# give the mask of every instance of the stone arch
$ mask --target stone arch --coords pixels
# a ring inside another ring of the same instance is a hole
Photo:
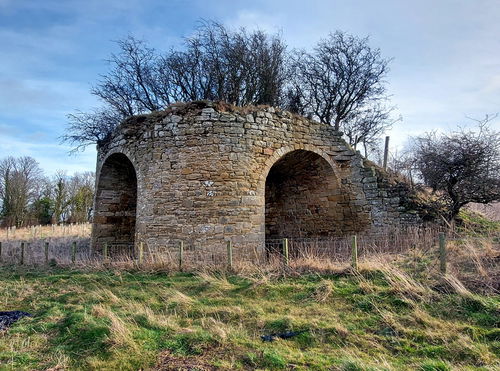
[[[342,192],[339,180],[334,171],[334,164],[320,152],[307,149],[295,149],[280,156],[265,172],[265,231],[266,239],[289,237],[314,237],[335,236],[343,234],[343,218],[345,206],[342,202]]]
[[[284,156],[291,152],[301,150],[314,153],[323,158],[331,167],[335,174],[337,174],[338,168],[337,164],[327,153],[320,149],[312,146],[306,145],[296,145],[294,146],[288,146],[282,147],[274,152],[265,162],[263,169],[260,176],[258,189],[263,192],[265,188],[264,187],[267,177],[270,171],[274,164],[278,161]]]
[[[98,168],[96,174],[97,181],[99,178],[100,173],[101,175],[101,170],[103,166],[106,162],[108,158],[114,155],[123,155],[130,162],[136,173],[137,180],[140,178],[140,172],[138,166],[138,162],[135,157],[133,153],[129,151],[125,148],[119,146],[109,150],[104,157],[98,160]]]
[[[99,169],[98,168],[94,213],[94,228],[93,232],[94,250],[101,250],[106,242],[111,254],[128,254],[133,252],[135,243],[135,237],[138,187],[137,174],[134,166],[129,157],[123,153],[116,151],[107,155]]]

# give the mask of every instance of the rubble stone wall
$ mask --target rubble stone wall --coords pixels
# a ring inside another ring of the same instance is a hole
[[[120,125],[107,143],[99,146],[96,173],[96,194],[92,246],[98,251],[105,242],[123,244],[125,239],[131,247],[142,240],[150,249],[175,245],[182,239],[187,249],[211,245],[223,246],[223,240],[231,240],[235,246],[251,249],[262,249],[266,238],[340,236],[356,233],[378,233],[381,229],[418,222],[418,217],[401,204],[400,190],[384,178],[341,138],[341,134],[331,127],[277,109],[256,107],[230,111],[219,110],[216,104],[208,102],[190,109],[182,106],[171,107],[165,111],[131,118]],[[131,165],[135,174],[135,184],[131,177]]]

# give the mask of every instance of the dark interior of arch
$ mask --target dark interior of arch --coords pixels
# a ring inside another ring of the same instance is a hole
[[[134,246],[137,199],[137,181],[135,169],[129,159],[124,154],[113,154],[106,160],[101,169],[96,192],[96,202],[94,214],[95,232],[97,249],[102,251],[105,242],[108,245],[110,254],[123,254],[133,252]]]
[[[342,197],[338,182],[331,166],[327,161],[313,151],[297,150],[287,154],[277,161],[270,170],[266,180],[265,191],[265,219],[266,239],[283,238],[336,236],[343,234],[343,224],[345,208],[342,204]]]

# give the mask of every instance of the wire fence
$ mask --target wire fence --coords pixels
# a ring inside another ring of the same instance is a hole
[[[288,243],[287,259],[310,258],[325,259],[340,263],[349,262],[352,258],[352,236],[304,238],[266,238],[264,246],[258,246],[251,251],[245,251],[243,247],[231,246],[231,254],[227,248],[227,241],[221,241],[220,246],[207,245],[185,248],[180,252],[178,247],[163,247],[151,248],[143,243],[137,246],[106,244],[101,250],[92,252],[90,246],[90,226],[68,226],[56,231],[55,236],[47,237],[42,232],[38,238],[36,229],[28,236],[24,232],[22,240],[17,238],[0,240],[0,262],[7,264],[35,265],[48,263],[65,264],[78,262],[83,263],[89,260],[140,260],[144,263],[166,262],[177,263],[180,258],[183,263],[193,265],[226,265],[229,253],[233,261],[247,260],[264,264],[268,261],[284,254],[283,250],[284,240]],[[433,229],[415,228],[373,236],[356,235],[357,253],[358,259],[368,259],[376,255],[393,255],[404,254],[416,249],[422,253],[436,252],[438,230]],[[66,230],[79,232],[69,236],[58,233]]]
[[[418,277],[451,272],[479,285],[487,284],[496,290],[500,290],[500,236],[466,237],[448,231],[446,238],[442,229],[432,228],[411,228],[386,232],[373,236],[360,235],[355,236],[303,238],[266,238],[265,243],[253,247],[239,246],[227,240],[216,244],[201,244],[197,246],[185,246],[181,240],[175,246],[154,248],[142,243],[119,246],[111,244],[93,252],[90,247],[90,225],[78,225],[36,228],[13,232],[0,231],[0,264],[33,266],[40,265],[71,265],[81,267],[123,266],[148,269],[187,270],[233,268],[248,264],[264,269],[270,266],[296,266],[306,261],[316,266],[345,267],[357,268],[358,262],[365,263],[382,259],[387,263],[396,264]]]
[[[437,235],[442,232],[437,229],[413,228],[399,231],[394,231],[376,235],[360,235],[356,236],[356,241],[358,253],[358,258],[369,258],[370,256],[382,254],[401,254],[413,249],[418,249],[427,252],[437,245]],[[314,256],[321,258],[326,258],[336,261],[342,262],[349,261],[352,257],[352,236],[346,236],[342,237],[293,238],[288,239],[290,258]],[[268,253],[281,252],[283,248],[283,238],[266,239],[266,250]]]

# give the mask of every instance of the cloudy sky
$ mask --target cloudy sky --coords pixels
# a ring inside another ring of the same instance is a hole
[[[0,159],[8,155],[31,155],[49,175],[59,168],[71,172],[95,169],[95,148],[88,148],[85,152],[68,156],[69,146],[59,143],[66,124],[66,115],[77,110],[85,111],[99,104],[89,92],[90,88],[107,69],[106,58],[117,48],[113,41],[131,35],[148,41],[160,51],[179,44],[184,36],[190,35],[199,19],[214,19],[232,27],[258,28],[271,32],[280,31],[290,47],[309,48],[331,31],[342,30],[360,36],[370,36],[370,45],[380,48],[384,56],[393,58],[388,79],[390,95],[403,119],[390,133],[393,146],[402,145],[407,137],[434,129],[451,130],[460,124],[467,125],[471,123],[465,116],[480,118],[500,111],[500,0],[425,0],[415,1],[393,0],[316,0],[302,1],[286,0],[220,1],[199,0],[0,0]],[[492,123],[500,129],[500,118]]]

